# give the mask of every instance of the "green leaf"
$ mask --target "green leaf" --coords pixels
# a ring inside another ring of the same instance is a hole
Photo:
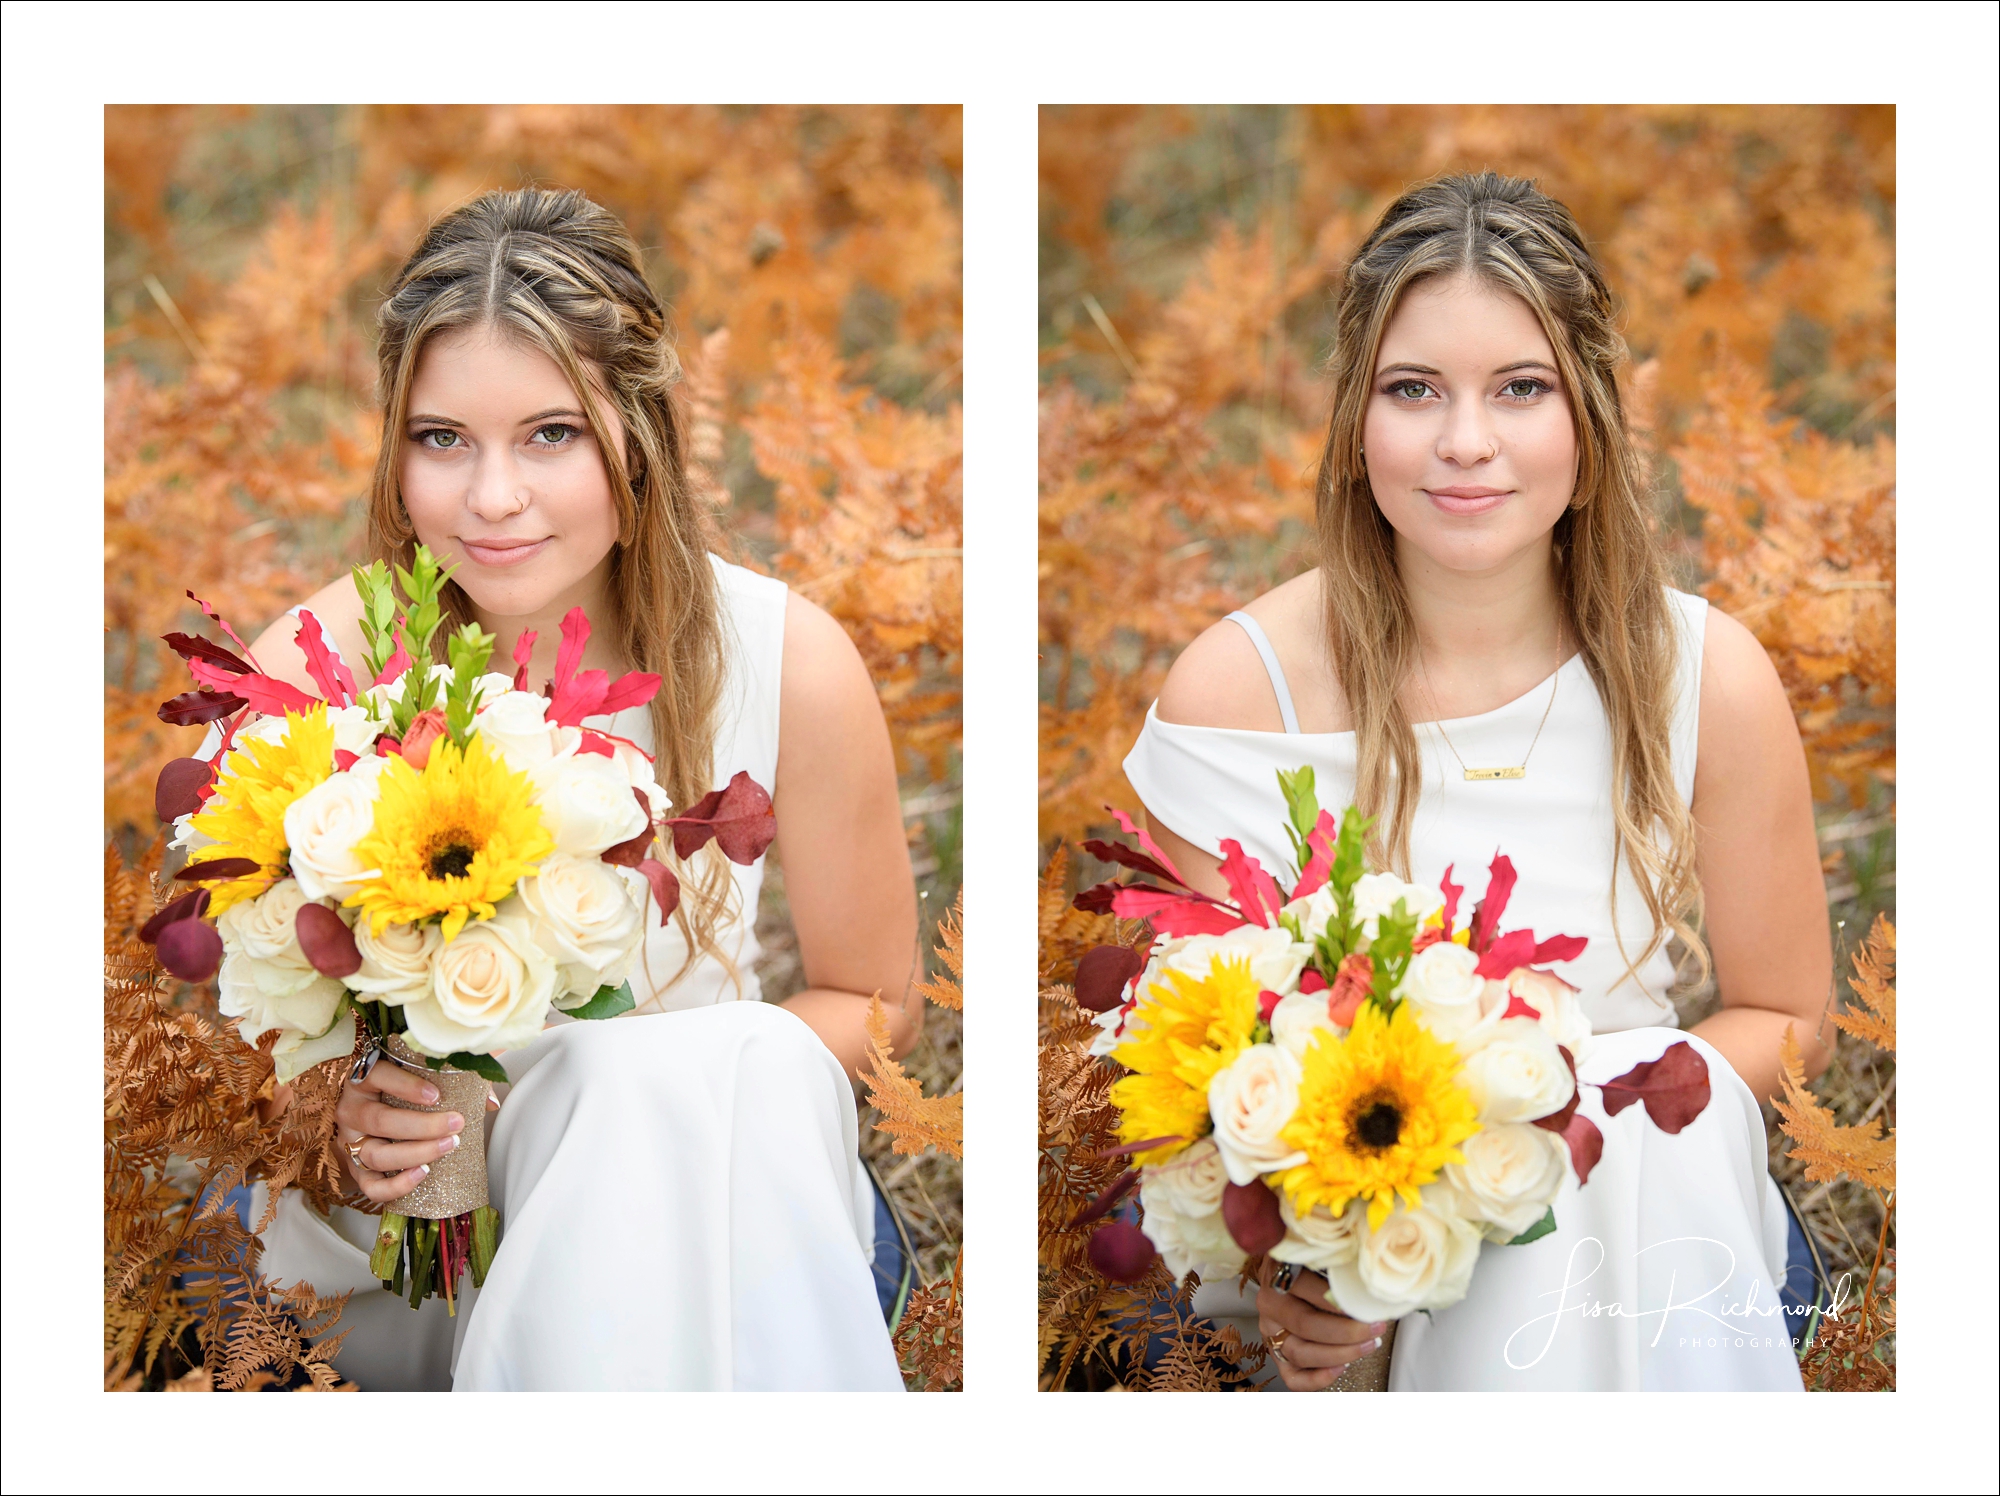
[[[508,1083],[508,1076],[503,1066],[493,1056],[466,1052],[454,1052],[443,1061],[426,1057],[431,1068],[440,1069],[447,1063],[458,1070],[475,1073],[497,1084]]]
[[[499,1222],[498,1214],[491,1205],[477,1207],[472,1213],[472,1224],[470,1265],[475,1287],[482,1287],[497,1249]]]
[[[565,1010],[573,1018],[591,1020],[609,1019],[635,1007],[635,1000],[629,982],[616,987],[602,986],[588,1002],[576,1008]]]
[[[1508,1241],[1505,1245],[1516,1246],[1528,1244],[1554,1232],[1557,1227],[1552,1205],[1540,1220],[1526,1230]]]
[[[1386,1011],[1393,1007],[1395,988],[1400,984],[1411,960],[1418,919],[1415,913],[1408,910],[1403,899],[1398,898],[1390,912],[1377,918],[1378,932],[1368,948],[1373,967],[1372,998]]]
[[[1292,843],[1296,865],[1302,869],[1310,859],[1307,838],[1317,823],[1319,808],[1316,791],[1314,770],[1308,765],[1292,771],[1278,770],[1277,776],[1288,810],[1289,824],[1287,831]]]

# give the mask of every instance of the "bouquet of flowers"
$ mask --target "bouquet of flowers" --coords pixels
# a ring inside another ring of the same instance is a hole
[[[1450,867],[1436,889],[1364,869],[1365,820],[1351,807],[1338,823],[1318,806],[1310,768],[1280,774],[1299,871],[1288,891],[1234,840],[1221,841],[1229,902],[1192,890],[1162,850],[1122,812],[1112,812],[1140,848],[1094,840],[1086,849],[1158,881],[1102,884],[1077,897],[1079,908],[1150,921],[1157,938],[1144,949],[1101,945],[1080,961],[1075,993],[1102,1030],[1092,1049],[1127,1069],[1111,1091],[1131,1169],[1085,1212],[1101,1216],[1136,1183],[1145,1227],[1110,1222],[1092,1238],[1092,1259],[1109,1277],[1132,1281],[1160,1254],[1173,1276],[1234,1274],[1258,1253],[1325,1274],[1334,1303],[1356,1320],[1388,1320],[1453,1304],[1465,1296],[1483,1242],[1525,1244],[1557,1230],[1552,1205],[1569,1169],[1582,1186],[1602,1153],[1602,1133],[1578,1108],[1576,1061],[1592,1037],[1575,989],[1546,968],[1581,954],[1583,938],[1500,929],[1517,874],[1505,855],[1494,856],[1485,895],[1462,926]],[[1601,1089],[1611,1115],[1638,1100],[1658,1126],[1676,1133],[1707,1105],[1707,1065],[1693,1046],[1683,1041]]]
[[[162,907],[142,931],[169,972],[191,982],[217,977],[220,1009],[248,1043],[269,1047],[279,1082],[361,1047],[356,1078],[380,1060],[435,1073],[440,1103],[470,1120],[461,1144],[383,1218],[372,1269],[394,1292],[451,1299],[466,1268],[480,1285],[497,1246],[499,1219],[487,1202],[483,1125],[486,1082],[507,1079],[494,1054],[534,1041],[553,1010],[581,1019],[608,1019],[635,1006],[627,977],[643,946],[648,899],[664,924],[680,901],[678,878],[652,851],[662,835],[684,859],[713,838],[739,864],[760,856],[775,833],[769,796],[744,773],[675,817],[648,755],[631,742],[585,726],[583,720],[649,702],[660,677],[579,669],[591,626],[580,607],[564,618],[554,678],[538,693],[527,686],[534,631],[516,641],[513,676],[486,673],[495,640],[472,623],[447,636],[448,666],[432,660],[447,572],[420,546],[411,569],[355,568],[372,687],[361,691],[316,617],[301,609],[297,637],[320,698],[263,673],[240,638],[206,603],[193,599],[237,649],[178,632],[165,640],[188,664],[198,686],[158,709],[169,724],[215,724],[206,756],[170,761],[156,783],[156,808],[189,858],[175,878],[198,886]]]

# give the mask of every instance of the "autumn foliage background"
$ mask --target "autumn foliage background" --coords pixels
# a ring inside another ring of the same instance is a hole
[[[782,578],[843,622],[875,678],[894,739],[925,918],[923,975],[948,999],[956,982],[931,949],[960,883],[960,119],[956,107],[140,107],[106,109],[105,819],[112,855],[106,936],[115,948],[144,892],[128,875],[154,837],[152,787],[160,764],[191,749],[190,731],[161,724],[153,708],[187,683],[160,634],[206,627],[183,593],[190,588],[248,634],[361,558],[364,492],[381,431],[374,399],[373,314],[382,289],[429,221],[484,190],[534,183],[579,188],[625,219],[678,323],[696,481],[714,504],[724,555]],[[864,1145],[914,1229],[920,1279],[956,1303],[959,1164],[936,1130],[901,1154],[864,1107]],[[958,1012],[939,1002],[891,1105],[918,1086],[957,1113]],[[759,921],[767,996],[781,998],[804,984],[785,914],[782,868],[772,868]],[[106,1009],[143,1028],[154,985],[128,951],[113,962]],[[107,1170],[125,1107],[107,1073]],[[924,1307],[938,1349],[957,1322],[935,1302]],[[918,1385],[947,1384],[940,1355],[924,1353]],[[162,1164],[173,1174],[172,1126],[158,1114]],[[198,1017],[202,993],[165,997]],[[147,1163],[132,1188],[156,1188]]]
[[[1406,187],[1436,175],[1484,168],[1532,178],[1575,212],[1624,302],[1632,358],[1625,389],[1681,580],[1749,627],[1771,653],[1797,714],[1810,765],[1841,978],[1874,919],[1894,913],[1895,503],[1894,109],[1887,107],[1062,107],[1042,110],[1040,138],[1041,831],[1045,855],[1105,828],[1103,805],[1136,803],[1119,767],[1177,651],[1230,610],[1311,566],[1311,483],[1331,401],[1320,376],[1342,267],[1383,208]],[[1893,1270],[1892,1192],[1823,1164],[1808,1173],[1774,1129],[1773,1163],[1840,1271],[1868,1277],[1881,1241]],[[1058,1219],[1095,1186],[1063,1158],[1061,1117],[1089,1100],[1061,1042],[1074,1011],[1044,999],[1044,1266],[1070,1263]],[[1887,1049],[1846,1037],[1816,1090],[1843,1122],[1894,1134],[1894,1034]],[[1076,932],[1055,926],[1045,895],[1043,982],[1061,987],[1073,966]],[[1679,995],[1684,1023],[1714,1007],[1712,985]],[[1069,888],[1100,875],[1087,857],[1061,865]],[[1861,1352],[1893,1375],[1893,1339]]]

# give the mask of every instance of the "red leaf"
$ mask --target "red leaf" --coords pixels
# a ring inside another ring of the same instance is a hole
[[[1143,1278],[1158,1255],[1152,1243],[1138,1227],[1124,1222],[1113,1222],[1100,1227],[1091,1237],[1087,1250],[1091,1265],[1112,1282],[1131,1283]]]
[[[1078,963],[1074,990],[1077,1004],[1087,1010],[1101,1013],[1120,1005],[1124,1000],[1126,986],[1144,969],[1144,961],[1134,949],[1117,945],[1100,945],[1085,953]]]
[[[1275,881],[1268,872],[1233,839],[1223,839],[1219,845],[1225,855],[1220,867],[1222,875],[1229,885],[1237,907],[1248,921],[1267,928],[1272,925],[1284,899]]]
[[[157,816],[163,822],[172,822],[182,815],[195,813],[202,803],[201,791],[215,779],[214,766],[205,761],[192,758],[176,758],[163,766],[156,781],[155,806]]]
[[[565,615],[560,627],[562,641],[559,647],[555,670],[554,684],[559,692],[567,685],[581,663],[586,645],[592,631],[588,617],[582,607],[574,607]]]
[[[1329,990],[1329,984],[1325,976],[1316,967],[1308,967],[1302,971],[1299,981],[1299,991],[1309,994]]]
[[[1138,840],[1143,851],[1157,861],[1166,871],[1171,881],[1188,887],[1188,880],[1178,870],[1172,861],[1143,828],[1139,827],[1125,811],[1106,806],[1124,832]]]
[[[1524,1017],[1539,1021],[1541,1016],[1538,1011],[1517,995],[1510,993],[1508,1005],[1502,1016],[1503,1020],[1518,1017]]]
[[[603,735],[589,729],[581,729],[578,752],[614,758],[617,752],[611,741]]]
[[[564,726],[580,726],[586,717],[602,714],[610,680],[605,671],[593,669],[577,672],[568,680],[558,685],[545,714],[547,721]]]
[[[1574,1060],[1570,1050],[1564,1046],[1557,1046],[1572,1076],[1572,1095],[1560,1110],[1537,1119],[1532,1119],[1535,1125],[1559,1134],[1566,1132],[1580,1102],[1581,1087],[1577,1082]],[[1520,998],[1514,997],[1511,1002],[1519,1004]],[[1507,1016],[1512,1016],[1512,1003]]]
[[[528,690],[528,673],[534,644],[538,637],[537,631],[531,629],[520,632],[512,652],[512,658],[517,666],[513,682],[513,689],[524,692]]]
[[[300,948],[314,968],[324,976],[343,979],[358,971],[363,961],[351,930],[335,911],[317,903],[307,903],[300,906],[295,919],[295,929]]]
[[[226,881],[251,875],[261,871],[262,865],[249,858],[237,857],[216,859],[188,864],[173,875],[176,881]]]
[[[1284,1239],[1285,1227],[1276,1195],[1261,1179],[1245,1185],[1227,1184],[1223,1192],[1221,1210],[1225,1225],[1235,1243],[1249,1255],[1266,1253]]]
[[[1576,1113],[1559,1132],[1569,1150],[1579,1186],[1587,1183],[1590,1174],[1601,1158],[1603,1150],[1603,1134],[1588,1117]]]
[[[400,677],[415,663],[404,647],[403,632],[400,622],[393,630],[394,650],[376,679],[377,685],[387,685]]]
[[[1092,1161],[1104,1161],[1188,1141],[1184,1135],[1169,1135],[1140,1140],[1104,1150],[1090,1156]]]
[[[250,664],[253,669],[260,669],[255,660],[254,654],[216,610],[203,600],[196,597],[190,590],[186,595],[206,617],[217,624]]]
[[[179,920],[200,918],[205,912],[210,901],[210,890],[199,888],[173,900],[159,909],[138,931],[139,938],[148,943],[156,943],[163,929]]]
[[[1477,975],[1496,979],[1503,978],[1517,968],[1528,965],[1536,956],[1536,944],[1532,931],[1516,929],[1483,946],[1478,945],[1478,936],[1474,936],[1475,948],[1483,952],[1475,970]]]
[[[199,919],[180,919],[166,925],[158,935],[156,949],[161,965],[174,976],[189,982],[203,982],[215,974],[223,955],[223,941],[214,927]]]
[[[1116,890],[1111,901],[1111,910],[1120,918],[1150,920],[1158,933],[1171,937],[1198,934],[1221,934],[1241,927],[1245,922],[1235,910],[1217,903],[1148,887],[1123,887]]]
[[[1442,933],[1448,939],[1454,931],[1454,923],[1460,899],[1464,891],[1464,887],[1451,882],[1455,864],[1448,864],[1440,881],[1440,890],[1445,898]]]
[[[1532,957],[1532,964],[1541,965],[1551,962],[1575,960],[1586,949],[1588,942],[1586,937],[1559,935],[1544,939],[1536,945]]]
[[[1329,811],[1322,809],[1314,827],[1306,839],[1311,855],[1292,893],[1292,899],[1305,898],[1325,885],[1330,875],[1338,831],[1337,825]]]
[[[638,833],[627,841],[608,848],[600,854],[601,860],[620,866],[638,868],[645,859],[657,833],[651,819],[650,805],[642,793],[634,787],[633,793],[649,823]]]
[[[167,724],[180,726],[209,724],[237,712],[248,704],[244,697],[230,693],[201,690],[182,693],[162,703],[157,710],[158,717]]]
[[[1262,989],[1259,994],[1259,1022],[1269,1026],[1272,1013],[1279,1002],[1283,1001],[1283,995],[1269,989]]]
[[[1082,843],[1083,849],[1098,859],[1133,869],[1147,876],[1158,877],[1174,883],[1181,881],[1155,860],[1122,844],[1098,839],[1088,839]]]
[[[344,707],[352,703],[357,693],[354,677],[335,649],[330,645],[320,621],[308,610],[301,608],[297,615],[299,622],[296,641],[305,655],[308,671],[326,700],[334,707]]]
[[[1072,1228],[1094,1222],[1107,1214],[1131,1188],[1139,1182],[1140,1176],[1137,1171],[1129,1170],[1122,1174],[1087,1207],[1070,1222]]]
[[[756,862],[776,836],[776,827],[769,794],[744,771],[738,771],[724,789],[708,793],[682,816],[668,818],[676,855],[684,860],[713,837],[730,860],[744,866]]]
[[[1656,1060],[1641,1062],[1623,1075],[1601,1085],[1606,1114],[1616,1116],[1635,1101],[1642,1102],[1651,1120],[1663,1131],[1675,1135],[1702,1113],[1711,1098],[1709,1069],[1703,1056],[1685,1040],[1674,1041]]]
[[[344,772],[351,768],[359,760],[359,756],[346,750],[335,747],[333,758],[336,770]]]
[[[289,710],[302,716],[323,702],[285,682],[260,673],[234,677],[231,689],[246,700],[253,709],[262,715],[281,716]]]
[[[1475,952],[1483,953],[1498,931],[1498,926],[1517,880],[1516,872],[1510,860],[1503,854],[1497,853],[1489,868],[1489,882],[1485,897],[1476,905],[1473,913],[1470,946]]]
[[[648,672],[631,672],[610,683],[599,709],[600,713],[613,713],[650,702],[657,693],[662,683],[661,675]]]
[[[434,745],[447,731],[446,714],[441,708],[433,707],[418,714],[411,722],[399,744],[398,752],[414,768],[421,770],[427,766]]]
[[[236,655],[202,636],[171,631],[161,637],[183,660],[203,659],[227,668],[236,673],[254,673],[254,667]]]
[[[639,863],[638,870],[648,881],[655,901],[661,911],[660,920],[662,927],[666,925],[678,904],[680,897],[680,888],[677,878],[665,865],[654,859],[646,858]]]

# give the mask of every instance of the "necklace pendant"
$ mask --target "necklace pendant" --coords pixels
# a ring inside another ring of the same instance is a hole
[[[1468,781],[1508,780],[1525,779],[1525,766],[1520,766],[1489,768],[1463,768],[1464,779]]]

